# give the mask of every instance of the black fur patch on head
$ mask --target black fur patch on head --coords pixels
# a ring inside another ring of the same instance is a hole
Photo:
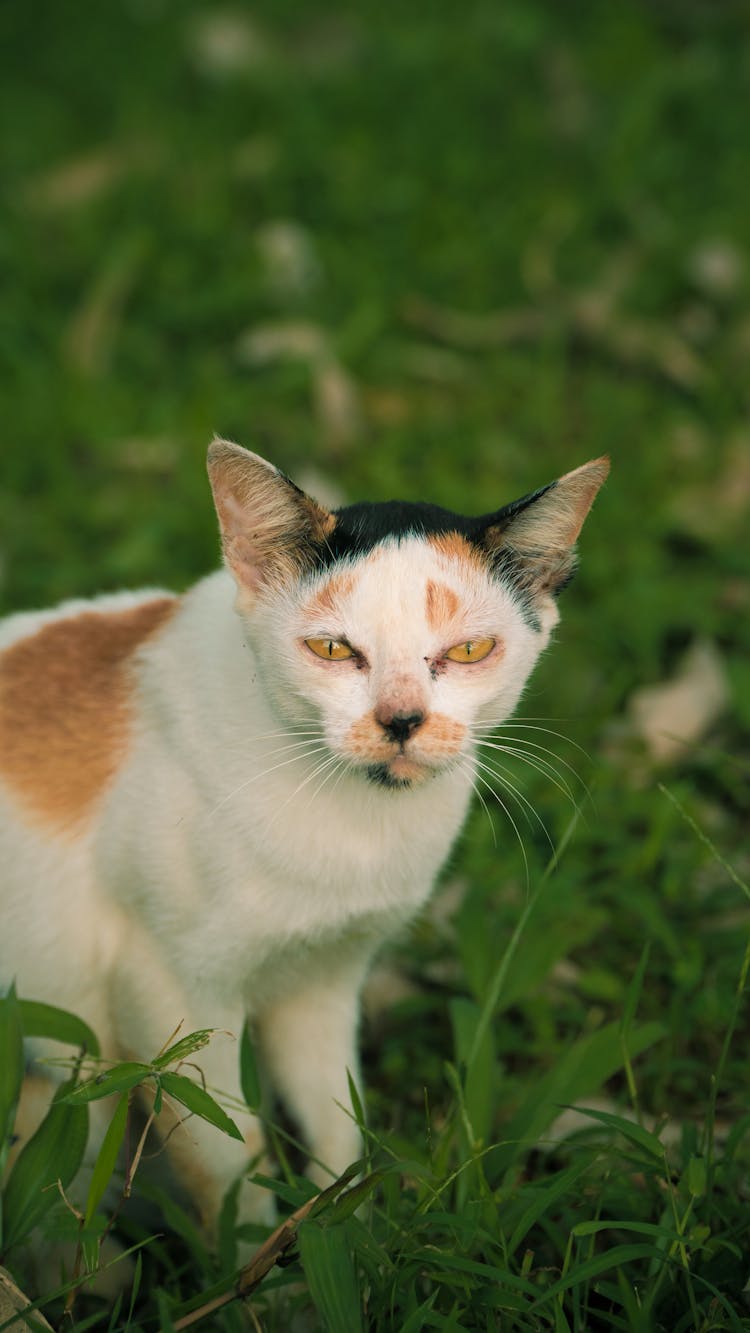
[[[381,542],[389,538],[427,537],[456,531],[468,537],[468,527],[476,521],[429,503],[391,500],[384,502],[360,502],[335,510],[336,525],[328,540],[331,560],[366,554]]]
[[[333,511],[337,523],[327,539],[327,550],[322,553],[325,565],[343,558],[363,555],[388,538],[428,537],[457,533],[486,554],[483,537],[490,525],[496,530],[510,523],[514,517],[557,484],[553,483],[500,509],[481,516],[468,517],[430,503],[392,500],[384,502],[360,502]]]
[[[491,513],[473,517],[465,516],[430,503],[392,500],[385,502],[360,502],[334,510],[335,525],[318,551],[317,567],[324,569],[340,560],[365,555],[386,539],[407,539],[414,536],[427,538],[457,533],[479,552],[486,561],[489,574],[493,573],[514,590],[524,614],[534,629],[539,627],[524,560],[497,544],[497,534],[510,527],[514,518],[558,483],[554,482]],[[490,528],[495,535],[491,550],[486,539]]]

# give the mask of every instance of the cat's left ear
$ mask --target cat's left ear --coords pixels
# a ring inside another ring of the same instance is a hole
[[[282,587],[314,564],[316,553],[335,527],[336,518],[296,486],[289,478],[261,457],[229,441],[215,438],[208,450],[208,471],[221,532],[224,559],[242,594],[248,594],[251,601],[263,587]]]
[[[534,594],[556,594],[572,576],[576,565],[575,543],[595,497],[610,471],[610,460],[605,456],[587,463],[540,490],[518,500],[484,519],[478,539],[498,568],[506,568],[511,576]]]

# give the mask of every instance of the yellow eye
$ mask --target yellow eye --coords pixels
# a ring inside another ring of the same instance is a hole
[[[318,638],[305,639],[306,646],[317,656],[323,659],[339,661],[354,657],[354,651],[343,642],[330,639]]]
[[[472,663],[480,661],[487,657],[494,647],[496,641],[492,638],[485,638],[475,641],[469,641],[455,645],[448,650],[445,655],[447,659],[459,663]]]

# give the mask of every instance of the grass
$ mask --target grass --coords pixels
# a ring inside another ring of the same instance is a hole
[[[558,641],[533,679],[519,716],[560,736],[511,729],[516,741],[535,738],[582,775],[588,793],[569,774],[581,815],[546,773],[509,760],[553,841],[515,810],[530,867],[500,809],[477,807],[446,871],[438,904],[390,954],[400,999],[372,1014],[364,1029],[371,1178],[359,1213],[344,1196],[301,1224],[295,1246],[253,1295],[256,1316],[267,1329],[663,1331],[750,1328],[747,1168],[747,828],[750,715],[750,570],[747,557],[750,186],[746,157],[747,55],[742,4],[632,0],[622,6],[481,0],[460,14],[448,4],[338,6],[264,0],[250,7],[129,0],[85,8],[65,0],[38,10],[12,0],[1,9],[4,219],[0,248],[7,273],[0,323],[6,430],[0,498],[0,597],[5,611],[126,585],[185,586],[218,558],[202,460],[214,430],[241,440],[297,476],[356,498],[425,497],[470,512],[504,502],[605,451],[614,472],[583,534],[581,573],[565,595]],[[81,1294],[66,1327],[167,1329],[231,1269],[234,1241],[229,1213],[219,1260],[205,1253],[186,1214],[166,1199],[170,1233],[155,1239],[122,1213],[121,1239],[140,1248],[137,1292],[114,1311]],[[673,676],[688,645],[704,638],[716,645],[731,694],[722,716],[661,769],[626,725],[635,691]],[[290,1166],[280,1185],[282,1210],[302,1206],[309,1192]],[[564,1103],[591,1107],[567,1138],[551,1132]],[[230,1305],[203,1326],[245,1327]]]

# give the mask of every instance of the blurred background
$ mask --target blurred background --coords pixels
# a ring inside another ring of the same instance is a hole
[[[235,5],[196,0],[6,0],[0,8],[4,278],[0,322],[4,439],[0,472],[0,604],[4,611],[127,585],[185,586],[217,563],[218,545],[203,465],[208,439],[218,431],[262,453],[324,499],[424,498],[471,513],[497,506],[604,452],[614,470],[581,537],[581,573],[565,595],[558,645],[536,673],[524,710],[590,751],[589,761],[558,743],[595,792],[596,808],[576,832],[549,893],[554,930],[536,934],[536,962],[519,959],[513,1001],[535,987],[501,1053],[510,1082],[561,1050],[571,1033],[616,1011],[645,939],[654,940],[645,1005],[671,1033],[644,1067],[644,1095],[656,1111],[690,1099],[720,1047],[746,929],[742,894],[657,784],[663,781],[738,871],[745,874],[750,706],[750,422],[750,171],[748,167],[750,40],[745,3],[673,0],[562,4],[555,0],[414,1],[263,0]],[[454,859],[487,938],[506,939],[525,891],[518,848],[498,813],[498,851],[481,809]],[[412,994],[409,1025],[380,1043],[374,1095],[387,1108],[417,1045],[428,1051],[443,1008]],[[543,772],[531,771],[527,789],[558,844],[567,837],[571,809]],[[421,965],[435,986],[468,984],[449,970],[439,921],[423,925]],[[535,826],[523,831],[535,875],[550,854]],[[461,938],[468,981],[480,991],[467,915]],[[743,1087],[740,1064],[729,1061],[727,1080]]]

